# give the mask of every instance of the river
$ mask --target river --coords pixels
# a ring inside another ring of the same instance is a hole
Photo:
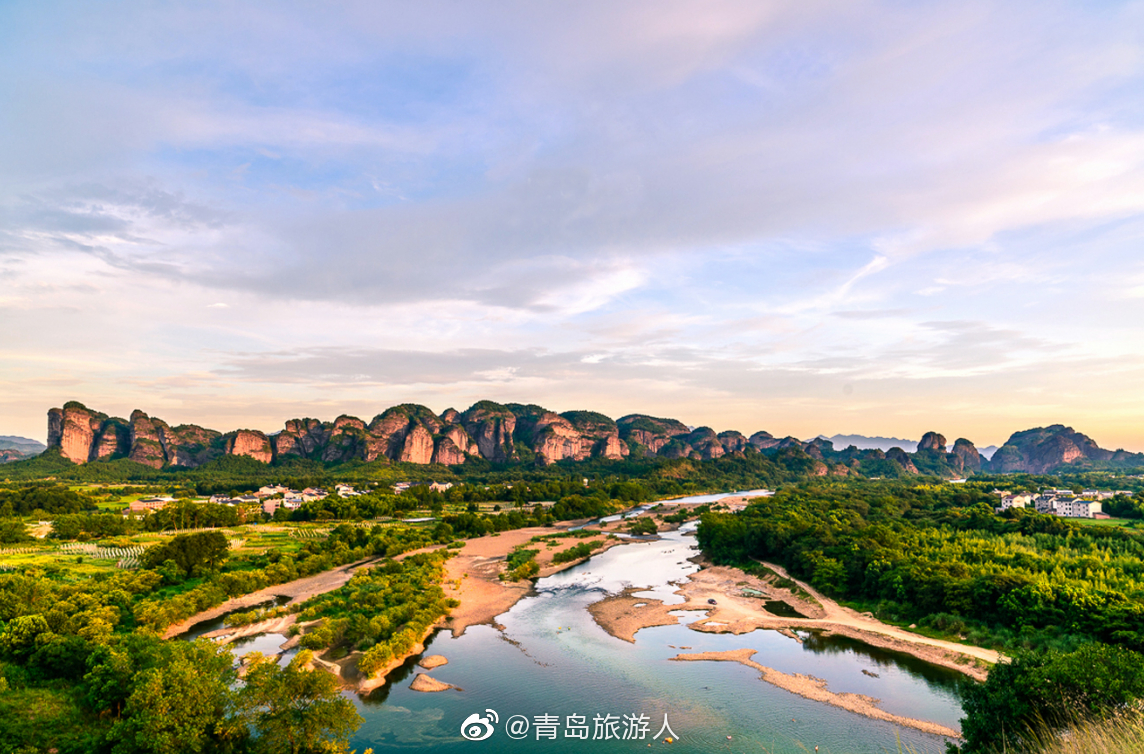
[[[680,625],[642,629],[633,645],[606,634],[591,618],[586,605],[629,586],[647,588],[645,595],[680,603],[670,582],[686,578],[698,568],[686,559],[695,555],[694,522],[655,541],[641,541],[610,549],[571,569],[537,581],[534,592],[497,619],[505,629],[474,625],[458,638],[445,629],[432,636],[425,654],[443,654],[450,663],[431,672],[432,677],[463,689],[424,694],[409,689],[417,657],[389,676],[389,683],[365,699],[351,696],[365,720],[350,743],[359,750],[428,752],[444,754],[501,751],[562,753],[575,751],[634,750],[665,744],[653,739],[667,718],[677,752],[837,752],[880,752],[911,748],[917,752],[944,752],[944,739],[871,719],[798,696],[761,681],[756,670],[731,662],[669,662],[676,653],[752,648],[755,662],[784,672],[809,674],[828,681],[831,691],[862,693],[882,700],[882,708],[895,714],[933,721],[956,728],[961,714],[957,673],[847,639],[803,633],[803,643],[766,629],[739,636],[697,632]],[[636,724],[634,739],[595,740],[594,718],[616,717],[615,733],[624,734],[624,716],[646,716],[647,730]],[[492,736],[475,742],[461,736],[462,723],[473,714],[492,720],[486,709],[496,712]],[[239,653],[255,649],[272,652],[282,637],[262,636],[234,648]],[[553,715],[558,721],[555,740],[537,737],[536,716]],[[530,723],[526,737],[510,740],[505,726],[511,716],[524,716]],[[588,739],[569,738],[568,716],[584,716]],[[680,614],[685,624],[703,614]]]

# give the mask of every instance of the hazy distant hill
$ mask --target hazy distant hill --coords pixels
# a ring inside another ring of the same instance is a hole
[[[38,455],[46,449],[46,445],[36,440],[15,436],[0,436],[0,463],[3,463],[20,460]]]
[[[0,449],[14,449],[19,450],[28,454],[37,454],[43,452],[47,446],[43,443],[33,439],[26,438],[15,436],[6,436],[0,435]]]
[[[832,442],[835,448],[840,450],[852,445],[861,450],[866,449],[875,449],[887,451],[896,446],[909,453],[916,452],[918,441],[898,438],[876,436],[846,435],[839,434],[831,437],[819,436]],[[992,445],[977,449],[979,453],[987,459],[991,459],[998,446]],[[948,450],[953,450],[951,445]]]
[[[838,434],[831,437],[819,434],[819,437],[830,440],[836,449],[843,449],[852,445],[859,449],[875,449],[886,451],[896,447],[910,453],[916,452],[918,441],[898,438],[875,436],[851,435]]]

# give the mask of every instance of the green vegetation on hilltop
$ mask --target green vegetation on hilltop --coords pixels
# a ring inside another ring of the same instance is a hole
[[[244,456],[225,455],[193,469],[175,467],[156,469],[125,459],[104,460],[76,465],[64,458],[52,448],[35,458],[3,465],[3,477],[11,482],[51,479],[63,482],[116,484],[138,482],[165,486],[189,486],[201,494],[225,493],[253,489],[268,483],[284,483],[299,489],[306,486],[328,486],[337,480],[361,487],[373,484],[385,486],[402,481],[414,482],[427,481],[466,483],[473,486],[538,484],[590,478],[592,486],[632,480],[647,488],[646,500],[708,491],[768,487],[805,478],[814,471],[818,462],[799,448],[788,448],[765,454],[724,457],[707,461],[632,456],[619,461],[596,458],[580,461],[565,460],[545,467],[534,460],[497,463],[474,457],[459,466],[399,463],[385,459],[328,463],[294,457],[283,458],[269,465]]]

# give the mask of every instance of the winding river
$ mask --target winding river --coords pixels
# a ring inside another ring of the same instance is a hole
[[[663,745],[668,732],[653,740],[667,716],[676,752],[823,752],[944,751],[944,739],[861,716],[789,693],[762,681],[757,670],[728,662],[673,662],[668,659],[679,653],[755,648],[755,662],[784,672],[808,674],[826,680],[831,691],[861,693],[880,699],[883,710],[959,727],[959,674],[844,638],[802,633],[803,643],[764,629],[740,636],[694,632],[684,625],[702,615],[680,613],[683,624],[642,629],[633,644],[609,636],[591,619],[586,606],[630,586],[646,588],[642,595],[679,603],[672,584],[698,569],[687,559],[695,555],[694,522],[655,541],[642,541],[611,549],[574,568],[537,581],[534,592],[497,619],[504,629],[474,625],[458,638],[445,629],[432,636],[425,654],[444,654],[449,663],[432,671],[433,677],[461,688],[437,693],[414,692],[409,687],[417,658],[412,658],[367,699],[351,697],[365,720],[350,743],[359,750],[464,753],[483,751],[557,752],[631,750]],[[648,717],[644,738],[593,740],[595,716],[618,718],[614,732],[624,734],[623,715]],[[462,723],[473,714],[489,718],[487,710],[495,710],[498,721],[490,738],[473,742],[461,736]],[[267,635],[236,644],[234,650],[274,652],[282,637]],[[552,715],[559,719],[555,740],[537,737],[536,716]],[[525,737],[515,741],[507,736],[507,720],[521,715],[531,723]],[[568,737],[567,716],[584,716],[588,740]],[[704,502],[719,496],[687,499]]]

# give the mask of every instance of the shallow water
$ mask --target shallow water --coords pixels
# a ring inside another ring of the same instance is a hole
[[[184,632],[174,636],[175,639],[194,640],[205,634],[224,628],[226,619],[234,614],[247,612],[261,608],[268,608],[284,606],[292,600],[288,597],[279,596],[270,598],[261,602],[248,606],[230,610],[217,617],[196,622]]]
[[[731,662],[670,662],[677,652],[721,651],[746,647],[757,650],[754,661],[782,671],[809,674],[828,680],[830,690],[862,693],[881,699],[886,711],[956,726],[961,713],[957,693],[958,674],[850,640],[807,633],[803,644],[770,630],[737,636],[701,633],[679,625],[641,629],[634,645],[605,634],[586,611],[587,605],[629,586],[646,588],[636,594],[680,604],[672,584],[698,569],[686,559],[696,554],[691,524],[656,541],[635,543],[611,549],[571,569],[536,582],[536,591],[498,619],[506,631],[475,625],[459,638],[444,630],[431,638],[425,654],[443,654],[450,663],[431,672],[433,677],[464,689],[427,694],[409,690],[416,657],[390,676],[390,683],[365,700],[353,698],[365,720],[351,744],[360,749],[459,752],[506,750],[558,752],[647,748],[666,718],[677,738],[673,752],[786,752],[867,752],[896,751],[899,742],[929,752],[944,752],[944,739],[873,720],[786,692],[760,680],[757,671]],[[649,727],[641,740],[591,740],[594,716],[647,715]],[[494,709],[499,720],[490,738],[473,742],[460,736],[462,724],[471,714],[485,715]],[[556,740],[537,739],[534,719],[540,714],[559,717]],[[532,723],[525,739],[511,741],[505,730],[508,717],[522,715]],[[568,715],[583,715],[588,726],[589,741],[566,737]],[[684,624],[703,616],[703,612],[679,612]]]

